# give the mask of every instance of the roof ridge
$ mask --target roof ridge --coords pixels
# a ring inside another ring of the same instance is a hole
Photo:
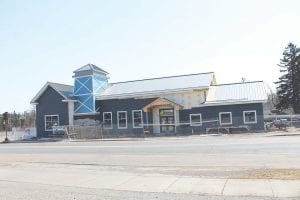
[[[230,85],[243,84],[252,83],[261,82],[265,82],[261,80],[259,81],[253,81],[239,82],[232,83],[218,84],[213,85],[211,86],[215,86]]]
[[[123,81],[111,83],[112,84],[127,83],[131,82],[135,82],[149,80],[154,80],[166,78],[172,78],[186,76],[198,75],[203,74],[210,74],[215,72],[206,72],[204,73],[198,73],[186,74],[180,75],[168,76],[160,77],[152,78],[140,79],[128,81]]]
[[[48,81],[47,83],[50,84],[54,84],[68,86],[73,87],[73,85],[64,84],[60,83],[52,82]]]
[[[86,67],[90,68],[87,70],[91,70],[100,72],[105,74],[109,74],[109,73],[96,65],[91,63],[89,63],[79,68],[72,72],[75,73],[81,71],[88,71],[86,70],[82,70]]]

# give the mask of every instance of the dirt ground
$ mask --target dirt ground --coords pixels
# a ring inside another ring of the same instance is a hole
[[[300,180],[300,169],[262,169],[260,170],[256,170],[244,175],[240,176],[233,177],[233,178],[242,179],[270,179],[289,180]]]

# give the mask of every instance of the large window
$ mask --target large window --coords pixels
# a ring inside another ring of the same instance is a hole
[[[219,119],[220,125],[228,125],[232,124],[232,113],[230,112],[220,112],[219,115]]]
[[[118,118],[118,128],[121,129],[126,129],[127,127],[127,112],[125,111],[119,111],[117,112]]]
[[[133,128],[142,128],[143,126],[142,114],[142,110],[134,110],[133,109],[132,114]]]
[[[103,112],[103,125],[105,129],[112,129],[112,113],[110,112]]]
[[[53,131],[53,128],[59,126],[59,116],[57,115],[45,115],[45,130],[48,131]]]
[[[256,111],[244,111],[243,113],[244,123],[246,124],[257,123],[257,120]]]
[[[202,126],[202,118],[201,114],[190,114],[190,125],[193,126]]]

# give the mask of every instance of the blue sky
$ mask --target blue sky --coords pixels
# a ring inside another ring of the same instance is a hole
[[[239,82],[243,76],[248,80],[264,80],[274,89],[273,82],[277,80],[279,73],[278,63],[284,49],[288,42],[294,42],[300,46],[300,1],[294,0],[270,1],[252,1],[178,0],[99,0],[95,1],[83,0],[52,0],[47,1],[19,0],[0,0],[0,80],[1,88],[0,113],[7,111],[23,111],[31,108],[29,102],[42,86],[48,81],[69,84],[73,84],[72,71],[90,62],[110,72],[111,82],[183,74],[214,71],[216,76],[218,83]]]

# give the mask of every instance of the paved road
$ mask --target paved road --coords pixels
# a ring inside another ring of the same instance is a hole
[[[185,138],[158,138],[134,141],[107,141],[85,142],[65,142],[8,144],[0,145],[0,150],[1,162],[34,162],[57,163],[84,164],[90,164],[106,166],[150,167],[169,167],[220,168],[224,167],[233,168],[261,168],[265,167],[274,168],[299,168],[300,164],[300,136],[265,137],[242,135],[227,136],[203,137],[197,136]]]
[[[204,137],[199,136],[172,138],[162,138],[144,139],[124,141],[109,141],[87,142],[75,142],[71,143],[67,142],[48,143],[45,145],[44,143],[26,144],[27,143],[19,144],[11,144],[4,146],[0,146],[1,150],[6,153],[44,153],[59,154],[63,153],[82,154],[118,154],[146,155],[161,154],[165,155],[176,154],[227,154],[262,153],[275,154],[288,153],[286,154],[295,153],[299,153],[300,149],[299,142],[299,137],[295,136],[293,138],[286,136],[258,137],[257,133],[256,136],[243,135],[221,136],[210,137],[202,136]]]
[[[300,168],[300,136],[277,136],[269,137],[257,135],[233,135],[231,136],[213,136],[203,137],[197,136],[182,138],[159,138],[131,141],[59,142],[45,143],[24,143],[4,144],[0,145],[0,186],[7,189],[0,190],[0,195],[18,199],[17,197],[31,190],[41,188],[45,194],[49,194],[49,199],[58,199],[52,198],[54,191],[58,194],[62,192],[62,197],[67,197],[62,199],[70,199],[70,194],[62,191],[69,191],[77,197],[74,199],[86,199],[90,194],[91,198],[97,199],[97,194],[103,195],[108,199],[119,199],[122,195],[129,199],[174,199],[174,193],[183,188],[180,183],[194,184],[204,180],[208,183],[216,183],[218,194],[235,195],[242,195],[232,187],[239,184],[230,178],[247,173],[254,170],[269,168]],[[255,180],[250,184],[267,188],[259,194],[263,196],[276,194],[276,182],[260,182]],[[209,199],[208,196],[197,196],[180,192],[175,195],[179,199]],[[104,190],[99,180],[109,183],[114,179],[122,179],[114,186],[115,190]],[[24,188],[16,193],[11,193],[8,187],[2,185],[11,185],[15,187]],[[150,187],[137,187],[141,180],[148,182]],[[284,200],[288,193],[283,190],[277,194]],[[74,176],[74,174],[83,173],[87,177],[82,177]],[[97,184],[99,188],[90,188],[92,183]],[[47,189],[43,189],[46,184],[52,185]],[[162,190],[158,185],[164,185],[166,189]],[[212,188],[206,188],[213,196]],[[161,193],[147,193],[150,192],[169,191]],[[58,176],[62,176],[64,180],[59,181]],[[118,190],[132,190],[127,193]],[[297,184],[294,190],[299,189],[300,196],[300,189]],[[295,195],[299,191],[290,191]],[[187,187],[185,191],[189,191],[192,189]],[[253,191],[245,191],[253,195]],[[112,195],[106,197],[107,193]],[[244,199],[253,199],[249,197]],[[99,179],[95,180],[98,175]],[[83,192],[86,190],[91,192]]]

